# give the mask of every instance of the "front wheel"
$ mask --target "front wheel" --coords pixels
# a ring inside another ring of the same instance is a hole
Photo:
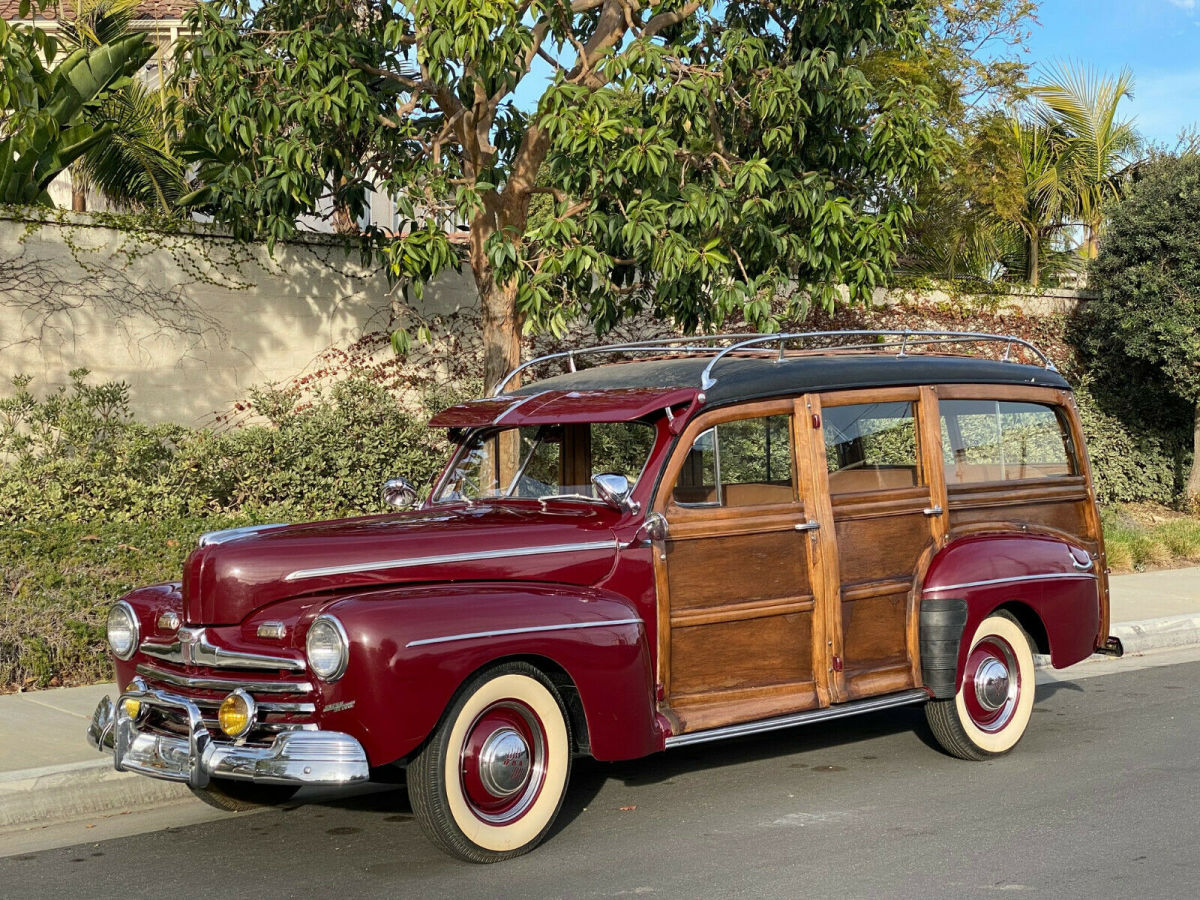
[[[539,670],[525,663],[512,663],[480,674],[462,690],[426,744],[408,766],[407,783],[414,816],[429,839],[449,854],[470,862],[491,863],[531,851],[547,834],[562,804],[571,765],[571,735],[564,705],[553,685]]]
[[[947,752],[962,759],[981,760],[1007,753],[1020,741],[1031,718],[1035,691],[1035,672],[1030,640],[1016,620],[1005,611],[985,618],[972,637],[961,686],[953,699],[930,701],[926,706],[926,718],[936,739]]]

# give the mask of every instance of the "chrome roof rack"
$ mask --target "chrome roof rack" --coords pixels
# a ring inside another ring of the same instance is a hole
[[[692,356],[708,353],[716,353],[726,348],[709,346],[710,342],[723,341],[741,342],[761,337],[760,333],[745,333],[656,339],[576,349],[547,354],[532,359],[511,370],[493,391],[493,396],[499,396],[507,385],[521,372],[531,367],[558,359],[567,359],[568,371],[577,372],[576,360],[583,356],[625,353],[679,354]],[[674,347],[675,343],[683,346]]]
[[[908,357],[910,348],[954,344],[985,342],[1005,344],[1002,361],[1010,362],[1014,347],[1024,348],[1034,355],[1047,370],[1058,371],[1052,361],[1032,343],[1015,336],[973,332],[890,330],[845,330],[840,331],[802,332],[767,334],[728,334],[658,339],[569,350],[539,356],[513,369],[495,388],[492,396],[499,396],[507,385],[521,372],[530,367],[558,359],[566,359],[569,372],[577,371],[576,360],[584,356],[627,353],[674,354],[693,356],[712,354],[712,358],[701,374],[701,390],[709,390],[717,381],[713,373],[719,362],[733,354],[753,354],[776,357],[777,363],[785,358],[788,344],[795,341],[845,339],[850,342],[811,348],[809,352],[861,350],[877,351],[898,347],[897,358]],[[720,341],[728,342],[723,346],[714,345]]]

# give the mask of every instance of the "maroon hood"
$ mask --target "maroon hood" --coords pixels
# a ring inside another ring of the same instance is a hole
[[[184,618],[188,625],[235,625],[255,610],[280,599],[314,593],[382,587],[405,583],[503,579],[557,582],[576,585],[594,584],[611,569],[618,544],[611,528],[620,515],[607,507],[582,502],[538,503],[513,502],[502,504],[453,505],[396,514],[282,527],[200,547],[186,561],[183,584]]]

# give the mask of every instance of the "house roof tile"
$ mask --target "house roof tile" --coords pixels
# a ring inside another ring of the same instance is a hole
[[[135,16],[135,20],[153,20],[157,21],[181,19],[184,13],[196,4],[197,0],[143,0]],[[7,21],[20,20],[20,0],[0,0],[0,18]],[[53,6],[35,13],[34,18],[44,21],[52,21],[58,17]]]

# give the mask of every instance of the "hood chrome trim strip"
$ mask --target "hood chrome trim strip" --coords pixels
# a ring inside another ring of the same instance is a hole
[[[597,550],[619,550],[619,543],[614,540],[532,547],[522,547],[485,551],[479,551],[339,565],[293,571],[284,577],[284,582],[289,582],[318,577],[433,565],[462,563],[473,561]]]
[[[487,637],[492,637],[587,628],[644,624],[641,619],[632,618],[627,619],[526,627],[459,634],[411,641],[406,644],[406,649],[419,646]]]
[[[1048,573],[1032,575],[1014,576],[941,586],[923,588],[923,593],[938,593],[969,588],[982,587],[1004,584],[1039,581],[1053,579],[1079,579],[1096,580],[1096,575],[1092,573],[1076,572],[1066,572],[1062,573]]]

